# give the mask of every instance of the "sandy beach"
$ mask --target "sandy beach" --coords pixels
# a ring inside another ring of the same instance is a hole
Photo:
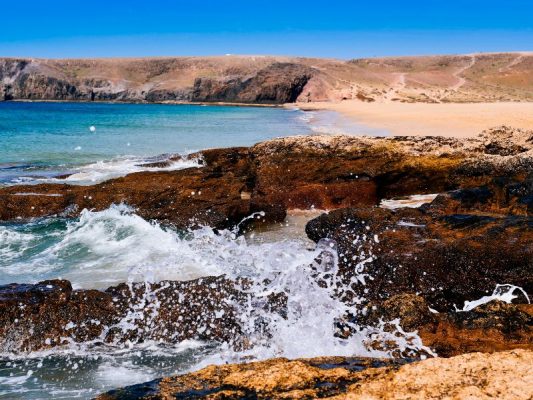
[[[422,135],[460,137],[470,137],[475,136],[483,130],[500,125],[507,125],[523,129],[533,129],[533,102],[473,103],[412,103],[378,102],[368,103],[355,100],[346,100],[341,102],[318,102],[297,104],[302,110],[326,110],[337,111],[357,123],[388,131],[395,135]]]

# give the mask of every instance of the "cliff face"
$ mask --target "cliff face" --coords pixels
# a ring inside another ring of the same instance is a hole
[[[90,101],[138,101],[157,102],[172,101],[256,103],[261,104],[279,104],[295,101],[314,73],[313,68],[289,62],[273,62],[262,68],[253,69],[249,71],[238,68],[234,71],[228,70],[220,72],[206,71],[204,75],[193,66],[168,63],[164,60],[148,60],[144,62],[125,61],[126,67],[138,75],[134,81],[127,79],[130,71],[113,71],[108,67],[102,76],[85,71],[81,72],[84,68],[68,62],[53,62],[52,65],[33,60],[0,59],[0,99],[5,100],[67,100]],[[161,76],[172,72],[182,74],[186,81],[181,82]]]
[[[501,53],[457,56],[409,57],[353,60],[349,61],[310,58],[251,56],[156,58],[138,59],[84,59],[80,60],[12,59],[0,59],[0,100],[23,100],[137,101],[156,102],[172,101],[227,102],[262,104],[277,104],[298,101],[321,101],[351,99],[366,101],[435,102],[488,101],[533,101],[533,53]]]
[[[226,80],[215,79],[211,78],[198,78],[195,80],[194,87],[192,94],[192,100],[204,102],[215,101],[224,101],[248,103],[290,103],[296,100],[309,80],[313,75],[314,69],[292,63],[276,63],[271,66],[261,70],[255,75],[249,78],[244,78],[239,77]]]

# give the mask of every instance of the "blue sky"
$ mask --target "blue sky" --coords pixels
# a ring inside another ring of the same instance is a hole
[[[428,0],[399,1],[358,0],[346,1],[292,1],[288,0],[248,1],[177,0],[121,1],[8,0],[1,7],[0,56],[17,56],[62,58],[71,57],[101,57],[239,54],[268,54],[349,58],[392,55],[449,54],[488,51],[506,51],[533,50],[533,0],[483,1]]]

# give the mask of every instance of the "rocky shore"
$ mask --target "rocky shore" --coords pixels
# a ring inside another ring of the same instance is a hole
[[[354,326],[377,328],[386,333],[415,332],[425,347],[416,354],[374,336],[364,344],[369,348],[385,350],[398,361],[339,358],[300,360],[279,359],[243,365],[212,366],[190,374],[162,379],[104,394],[101,399],[148,398],[449,398],[496,396],[503,398],[527,398],[532,395],[533,310],[528,297],[533,291],[533,133],[501,126],[470,139],[404,137],[376,138],[336,136],[296,137],[268,141],[249,148],[212,149],[193,154],[200,166],[177,171],[141,172],[87,187],[62,184],[19,185],[0,189],[0,220],[14,222],[49,216],[75,217],[84,209],[102,210],[122,202],[136,209],[137,215],[185,230],[203,224],[240,233],[283,220],[290,209],[324,209],[331,210],[308,222],[305,234],[319,246],[336,248],[335,262],[328,260],[329,252],[320,253],[322,273],[313,264],[308,267],[319,288],[331,285],[334,296],[347,306],[345,314],[335,322],[336,336],[342,339],[360,333]],[[139,343],[150,340],[173,344],[189,338],[224,343],[238,349],[248,348],[250,331],[243,328],[241,311],[250,304],[286,319],[289,306],[286,293],[271,292],[259,300],[249,286],[270,284],[225,276],[216,276],[187,281],[123,284],[103,290],[74,289],[66,280],[43,281],[37,284],[13,284],[0,287],[0,350],[22,352],[49,349],[71,343],[110,344]],[[407,209],[387,200],[430,194],[433,201]],[[402,359],[426,359],[404,366]],[[254,326],[268,336],[268,326]],[[124,331],[124,321],[135,327]],[[435,354],[449,359],[430,358]]]
[[[172,224],[179,228],[186,228],[195,222],[221,229],[234,227],[239,221],[255,212],[264,211],[263,222],[283,221],[287,209],[336,209],[378,205],[382,199],[429,193],[442,193],[459,189],[478,188],[470,192],[451,194],[447,197],[454,214],[462,212],[471,203],[481,211],[494,214],[510,212],[517,215],[527,215],[532,210],[530,191],[532,148],[531,132],[500,127],[472,139],[401,137],[375,138],[340,136],[314,136],[281,138],[261,143],[249,148],[235,148],[206,150],[188,157],[199,159],[200,167],[175,171],[134,173],[124,177],[89,186],[60,184],[20,185],[0,189],[0,220],[6,221],[57,215],[74,216],[84,209],[103,210],[112,204],[125,203],[135,208],[143,218]],[[166,166],[165,161],[150,166]],[[484,195],[478,198],[475,190]]]
[[[101,400],[124,399],[169,399],[173,398],[208,399],[312,399],[316,398],[333,399],[462,399],[470,398],[487,399],[496,397],[500,399],[531,399],[533,351],[518,350],[491,354],[474,353],[446,359],[436,358],[402,366],[383,360],[359,360],[332,358],[295,360],[277,359],[262,362],[240,365],[211,366],[197,372],[181,376],[165,378],[113,391],[97,397]]]
[[[44,281],[34,285],[14,284],[0,287],[0,347],[5,351],[20,352],[39,351],[73,343],[113,344],[140,343],[150,340],[173,343],[189,339],[227,343],[237,347],[246,346],[246,332],[242,329],[239,311],[255,297],[246,290],[246,282],[236,282],[220,277],[207,277],[191,281],[164,281],[154,284],[141,283],[130,285],[122,284],[104,290],[73,290],[69,281],[60,280]],[[493,301],[466,312],[434,312],[423,297],[408,291],[379,302],[369,302],[366,315],[357,317],[361,326],[382,326],[381,321],[397,321],[405,332],[417,331],[424,344],[442,356],[451,356],[474,351],[492,351],[518,348],[533,349],[533,306],[518,298],[519,304],[509,304],[499,301]],[[264,306],[282,317],[286,311],[285,294],[279,293],[272,295]],[[351,334],[339,320],[337,333],[339,337]],[[124,320],[135,326],[124,331],[122,324]],[[377,341],[368,344],[379,348],[384,344]],[[137,310],[142,310],[145,316],[134,316]],[[371,291],[378,289],[371,283],[367,288]],[[400,351],[392,351],[397,356],[406,356]]]

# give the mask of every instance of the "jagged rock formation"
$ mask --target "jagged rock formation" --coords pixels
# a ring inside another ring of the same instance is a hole
[[[352,260],[352,256],[363,251],[373,260],[364,269],[364,273],[369,275],[376,289],[367,295],[375,299],[384,299],[400,293],[417,293],[424,297],[432,307],[440,311],[453,309],[455,305],[461,309],[464,301],[479,298],[491,292],[501,282],[523,287],[529,293],[533,293],[533,279],[531,275],[533,268],[533,219],[529,216],[489,216],[476,214],[477,210],[470,209],[470,214],[458,214],[452,209],[449,214],[440,210],[436,215],[430,205],[422,209],[401,209],[393,211],[374,208],[352,208],[332,211],[309,222],[306,229],[310,238],[316,241],[328,237],[337,243],[339,255],[339,269],[348,282],[355,273],[361,273],[357,267],[361,260]],[[360,238],[368,234],[375,235],[375,240],[364,241]]]
[[[73,290],[69,281],[61,280],[44,281],[34,285],[18,284],[0,286],[0,348],[6,352],[32,351],[65,345],[71,341],[99,344],[123,344],[127,341],[134,343],[149,340],[161,340],[168,343],[176,343],[188,339],[211,340],[238,344],[240,330],[235,316],[236,304],[246,296],[237,290],[239,284],[220,277],[206,277],[186,282],[173,282],[165,281],[154,284],[141,283],[130,285],[123,284],[103,290]]]
[[[533,132],[500,127],[468,140],[436,138],[360,138],[337,136],[283,138],[244,148],[206,150],[194,156],[202,160],[198,168],[169,172],[143,172],[91,186],[49,185],[18,186],[0,189],[0,220],[56,215],[75,215],[83,208],[103,209],[123,201],[137,208],[139,215],[187,228],[201,222],[220,229],[235,227],[242,218],[257,210],[264,222],[283,220],[287,209],[316,207],[333,209],[308,223],[306,230],[311,240],[334,239],[339,254],[339,273],[345,284],[357,273],[369,275],[365,285],[351,285],[348,291],[333,292],[351,308],[335,322],[336,337],[350,337],[354,323],[395,332],[396,319],[404,331],[417,331],[424,344],[445,357],[471,352],[514,351],[489,355],[474,354],[448,360],[427,360],[399,367],[400,362],[388,362],[380,369],[360,369],[384,365],[382,361],[334,358],[290,361],[282,359],[243,365],[214,366],[185,376],[165,378],[104,394],[102,399],[190,397],[203,398],[382,398],[386,396],[436,398],[451,396],[502,396],[508,392],[512,398],[531,398],[531,353],[533,341],[533,308],[520,293],[512,305],[495,300],[461,313],[452,308],[485,295],[498,283],[516,284],[532,293],[533,227],[531,216],[533,200]],[[285,319],[288,310],[286,293],[273,293],[255,303],[247,279],[234,280],[221,275],[182,282],[122,284],[105,290],[73,290],[68,280],[45,281],[35,285],[13,284],[0,287],[0,349],[13,352],[40,350],[77,342],[91,345],[137,343],[150,340],[172,343],[192,339],[227,343],[239,350],[251,345],[242,323],[242,305],[251,304]],[[385,209],[378,207],[382,199],[424,193],[441,193],[432,202],[415,209]],[[373,262],[360,266],[351,265],[353,253],[371,256]],[[269,337],[268,321],[255,320],[255,329]],[[377,340],[365,345],[382,349],[390,344]],[[364,295],[364,303],[356,306],[352,295]],[[513,365],[513,386],[504,371]]]
[[[425,344],[441,357],[448,357],[460,354],[479,351],[484,352],[491,352],[519,348],[533,349],[533,306],[529,304],[509,304],[496,300],[479,306],[468,312],[457,312],[437,313],[428,306],[428,302],[421,296],[407,292],[389,297],[383,301],[377,301],[368,305],[366,314],[358,319],[359,323],[365,325],[376,326],[380,319],[386,321],[393,321],[399,319],[401,327],[406,331],[417,331]],[[522,299],[517,301],[526,301]]]
[[[364,101],[441,102],[488,101],[532,101],[533,97],[531,88],[533,55],[529,53],[497,53],[473,55],[364,59],[348,61],[306,58],[254,56],[156,58],[142,59],[89,59],[57,60],[35,59],[0,59],[0,100],[48,100],[162,102],[167,101],[190,102],[228,102],[262,104],[275,104],[298,101],[357,99]]]
[[[302,208],[331,209],[377,205],[384,198],[424,193],[437,193],[462,188],[472,188],[491,184],[496,176],[506,176],[511,186],[498,192],[512,191],[512,182],[523,182],[525,175],[532,173],[533,132],[502,127],[486,133],[481,138],[460,140],[456,139],[403,137],[373,138],[338,136],[295,137],[272,140],[251,147],[207,150],[191,156],[203,159],[201,167],[175,171],[138,173],[90,186],[79,186],[56,184],[24,185],[0,188],[0,220],[11,220],[54,215],[77,215],[83,208],[102,210],[113,204],[126,203],[138,210],[138,214],[144,218],[171,223],[180,228],[186,228],[195,223],[202,223],[217,228],[231,228],[251,213],[262,211],[266,214],[261,219],[268,222],[283,220],[287,209]],[[521,186],[522,195],[511,196],[514,200],[510,206],[524,214],[531,206],[529,183]],[[516,148],[505,150],[503,155],[494,152],[495,146],[504,147],[516,142]]]
[[[0,347],[3,351],[16,353],[47,349],[74,343],[84,343],[95,346],[106,344],[121,345],[128,343],[140,343],[150,340],[174,344],[189,339],[226,343],[237,349],[245,347],[248,339],[242,325],[247,319],[243,311],[248,301],[253,300],[253,294],[246,291],[246,281],[236,282],[223,277],[206,277],[187,282],[167,281],[152,283],[123,284],[104,290],[73,290],[69,281],[61,280],[44,281],[34,285],[16,284],[0,286]],[[518,348],[533,348],[533,306],[519,305],[492,302],[467,312],[431,313],[426,301],[420,296],[403,294],[392,297],[384,302],[370,304],[364,316],[358,315],[358,323],[362,326],[378,326],[380,318],[386,321],[400,320],[400,325],[407,331],[418,331],[423,342],[443,356],[449,356],[476,351],[491,351]],[[283,317],[286,306],[284,294],[272,294],[264,308]],[[338,335],[347,335],[340,321]],[[371,292],[376,290],[376,284],[370,283],[366,287]],[[383,343],[375,342],[367,345],[381,347]],[[257,327],[268,332],[269,326]]]
[[[521,350],[490,354],[475,353],[446,359],[430,359],[401,366],[378,361],[335,358],[325,358],[296,360],[276,359],[248,364],[213,366],[186,375],[164,378],[112,391],[97,397],[101,400],[124,399],[157,399],[180,398],[211,399],[308,399],[316,398],[339,399],[449,399],[472,398],[530,399],[533,394],[533,352]]]

